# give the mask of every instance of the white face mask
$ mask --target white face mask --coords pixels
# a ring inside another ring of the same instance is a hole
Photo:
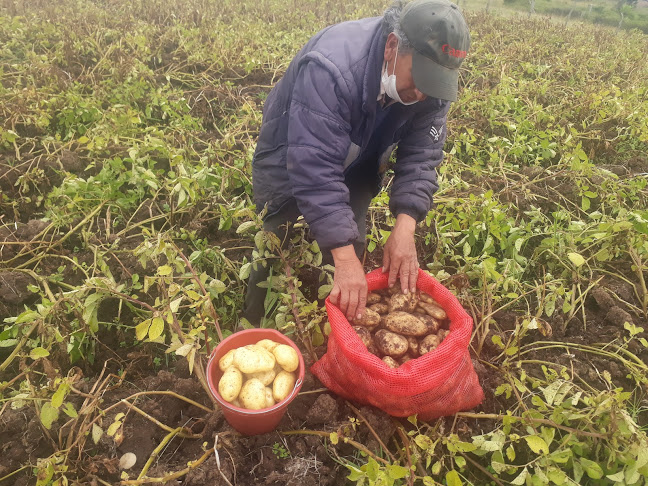
[[[404,105],[411,105],[417,102],[418,100],[406,103],[402,101],[398,93],[396,86],[396,79],[395,70],[398,52],[398,47],[397,45],[393,69],[393,73],[390,75],[388,75],[387,70],[387,61],[384,62],[381,78],[381,84],[384,92],[388,96],[395,101],[400,103]]]

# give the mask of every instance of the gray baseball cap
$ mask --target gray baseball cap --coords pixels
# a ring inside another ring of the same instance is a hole
[[[412,76],[417,89],[428,96],[453,101],[457,99],[459,69],[470,47],[470,33],[464,18],[457,5],[447,0],[414,0],[404,7],[401,17],[401,27],[414,49],[412,63]]]

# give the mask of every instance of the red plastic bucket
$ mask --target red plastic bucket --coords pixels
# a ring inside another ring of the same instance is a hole
[[[247,435],[255,435],[270,432],[276,427],[285,413],[288,405],[297,395],[303,383],[305,371],[305,366],[302,354],[292,340],[275,330],[271,329],[250,329],[237,332],[226,338],[214,349],[207,365],[207,378],[210,391],[221,407],[225,418],[231,426],[241,433]],[[278,343],[288,345],[294,348],[299,358],[299,365],[297,371],[297,379],[293,391],[287,398],[271,407],[258,410],[250,410],[238,407],[224,400],[218,393],[218,383],[223,373],[218,366],[219,359],[232,349],[259,342],[264,339],[269,339]]]

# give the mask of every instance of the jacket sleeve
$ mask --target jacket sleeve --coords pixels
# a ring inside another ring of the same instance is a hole
[[[316,53],[312,53],[301,64],[296,80],[290,105],[287,140],[287,170],[297,204],[321,249],[332,249],[344,246],[358,239],[359,235],[350,204],[349,190],[344,183],[343,163],[350,145],[350,110],[346,102],[350,97],[347,86],[336,66],[327,59]]]
[[[424,219],[431,206],[434,194],[438,188],[436,168],[440,165],[443,159],[443,146],[447,135],[446,118],[451,103],[443,100],[440,105],[430,111],[417,113],[414,118],[407,133],[398,144],[397,157],[394,169],[395,175],[390,198],[390,210],[396,216],[403,213],[412,216],[418,223]]]

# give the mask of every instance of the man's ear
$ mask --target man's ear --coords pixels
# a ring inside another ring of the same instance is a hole
[[[388,35],[385,47],[384,58],[385,61],[392,62],[394,59],[397,51],[398,45],[398,37],[393,32]]]

